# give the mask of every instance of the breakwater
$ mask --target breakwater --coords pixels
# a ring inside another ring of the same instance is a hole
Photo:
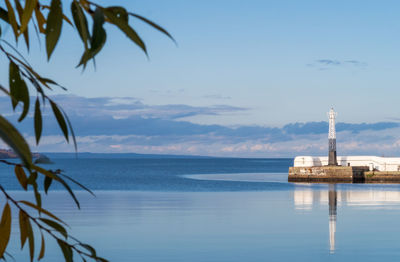
[[[340,183],[400,183],[400,172],[396,171],[388,172],[373,171],[369,171],[369,168],[365,166],[316,166],[312,167],[290,167],[289,169],[288,182],[305,182]]]

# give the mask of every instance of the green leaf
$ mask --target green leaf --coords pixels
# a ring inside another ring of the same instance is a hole
[[[26,189],[27,191],[27,177],[24,170],[21,165],[16,165],[15,168],[15,174],[19,182],[25,191]]]
[[[9,23],[8,12],[4,9],[0,7],[0,19],[1,19],[7,23]]]
[[[14,0],[18,14],[21,20],[24,13],[24,10],[21,5],[19,0]],[[27,48],[29,51],[29,37],[28,28],[25,28],[23,32],[22,33],[21,29],[20,27],[19,34],[23,33],[24,39],[26,43]]]
[[[81,246],[88,250],[91,254],[91,255],[95,257],[97,256],[96,251],[93,247],[87,244],[81,244]]]
[[[68,142],[69,142],[69,138],[68,129],[66,122],[63,115],[57,105],[57,104],[50,100],[49,101],[50,103],[54,114],[58,123],[58,124],[62,131],[67,141]]]
[[[40,106],[40,102],[38,97],[37,97],[35,105],[34,120],[34,125],[36,140],[37,145],[38,145],[41,137],[42,131],[42,118]]]
[[[46,39],[46,49],[48,58],[49,60],[59,39],[62,27],[63,17],[62,8],[62,4],[60,0],[53,0],[51,1],[50,10],[47,18],[46,31],[45,29]]]
[[[21,249],[23,249],[25,243],[28,237],[28,233],[30,225],[29,219],[27,215],[24,211],[20,210],[19,213],[19,219],[20,233]]]
[[[0,137],[7,145],[13,149],[13,150],[19,157],[23,162],[27,168],[31,168],[30,167],[32,163],[32,158],[30,149],[27,143],[23,137],[13,125],[7,121],[4,117],[0,115]]]
[[[60,224],[52,220],[44,218],[39,218],[39,220],[40,220],[61,234],[66,238],[68,237],[68,235],[66,229]]]
[[[172,41],[176,43],[175,39],[174,39],[170,33],[160,26],[159,25],[144,17],[134,13],[130,13],[128,14],[139,19],[156,29],[164,34],[169,37]]]
[[[66,262],[73,262],[73,253],[71,248],[65,241],[61,240],[57,240],[58,244],[60,247],[64,256]]]
[[[88,49],[88,43],[90,39],[90,37],[87,20],[85,15],[82,9],[77,1],[72,1],[71,6],[71,12],[73,17],[74,23],[83,42],[86,50]]]
[[[18,38],[18,27],[19,27],[17,22],[13,6],[11,4],[9,1],[10,0],[5,0],[8,12],[8,20],[11,25],[12,28],[14,32],[15,39],[17,42]]]
[[[37,176],[37,172],[31,172],[30,176],[28,178],[27,183],[34,186],[35,185],[37,184],[36,181],[38,174]]]
[[[95,196],[95,194],[89,189],[74,179],[66,175],[62,174],[59,174],[62,176],[66,178],[74,183],[80,187],[88,192],[92,195]]]
[[[38,260],[40,260],[44,257],[45,251],[45,242],[43,234],[41,234],[41,248],[39,253]]]
[[[43,15],[38,7],[36,7],[35,10],[35,16],[38,23],[39,32],[41,33],[45,33],[45,29],[44,26],[46,22],[46,21]]]
[[[37,184],[35,184],[34,187],[34,193],[36,202],[38,207],[41,208],[42,206],[41,194],[39,193],[37,188]],[[40,210],[39,213],[40,215]]]
[[[76,137],[71,123],[68,116],[62,108],[61,108],[63,115],[64,115],[68,125],[69,129],[70,130],[74,145],[75,152],[77,153],[78,150],[77,145]]]
[[[77,198],[74,193],[69,186],[64,180],[60,179],[57,181],[60,182],[69,193],[71,197],[72,197],[78,208],[79,210],[80,208],[80,204]]]
[[[32,169],[33,169],[57,181],[63,185],[64,187],[69,193],[75,202],[78,208],[80,209],[80,204],[74,193],[66,182],[61,178],[52,172],[35,165],[32,165]]]
[[[98,52],[100,52],[104,45],[106,41],[106,32],[103,27],[105,20],[103,12],[100,8],[96,8],[96,9],[93,16],[93,27],[92,31],[91,45],[90,49],[86,49],[84,53],[78,66],[82,65],[85,67],[88,61],[94,57]]]
[[[114,7],[109,7],[105,9],[104,8],[104,13],[111,22],[112,23],[118,27],[121,31],[125,33],[128,38],[129,38],[141,48],[145,53],[147,56],[147,50],[145,44],[133,28],[129,26],[128,21],[128,13],[125,8],[116,6]]]
[[[14,108],[14,111],[19,101],[18,96],[19,83],[21,78],[20,76],[19,69],[17,65],[11,61],[10,60],[9,69],[9,79],[10,93],[13,110]]]
[[[36,0],[25,0],[25,5],[22,17],[21,18],[21,22],[20,33],[24,33],[28,26],[28,24],[32,16],[34,10],[36,6],[38,1]]]
[[[34,236],[31,224],[28,218],[27,223],[27,230],[29,246],[30,261],[32,262],[33,261],[35,248],[34,247]]]
[[[29,91],[25,82],[21,77],[19,68],[14,62],[10,61],[9,68],[9,78],[10,92],[13,109],[15,109],[17,105],[20,101],[23,103],[23,111],[18,121],[22,121],[26,116],[29,111],[30,98],[29,97]]]
[[[44,188],[46,195],[48,192],[48,190],[50,187],[53,179],[47,176],[46,176],[44,180]]]
[[[33,203],[23,200],[17,202],[28,206],[37,210],[37,211],[47,215],[48,216],[64,224],[65,224],[62,220],[57,217],[47,210],[40,207],[39,207]]]
[[[103,27],[105,20],[104,14],[102,10],[100,8],[96,8],[96,9],[93,16],[93,23],[91,47],[91,52],[93,57],[101,50],[104,45],[106,41],[106,32]]]
[[[11,214],[11,209],[8,203],[6,203],[5,207],[4,207],[0,223],[0,257],[3,257],[5,251],[9,241],[11,232],[11,219],[12,221]]]

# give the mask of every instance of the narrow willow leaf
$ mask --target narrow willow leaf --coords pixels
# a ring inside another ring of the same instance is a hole
[[[1,19],[7,23],[9,23],[8,12],[4,9],[0,7],[0,19]]]
[[[73,141],[75,152],[76,154],[78,150],[77,146],[77,143],[75,133],[74,131],[71,123],[68,116],[62,108],[61,108],[63,115],[64,115],[68,125],[69,129],[70,130]]]
[[[37,176],[37,172],[31,172],[30,177],[29,175],[27,182],[29,186],[29,184],[35,186],[37,184],[36,181],[38,174]]]
[[[10,207],[8,203],[6,203],[5,207],[4,207],[0,223],[0,257],[3,257],[5,251],[9,241],[11,232],[11,219],[12,221],[11,215],[11,211]]]
[[[72,26],[73,26],[72,22],[70,21],[68,17],[63,14],[62,16],[65,21]],[[51,8],[50,6],[46,5],[41,5],[41,9],[42,8],[50,10]]]
[[[19,83],[21,80],[21,79],[18,66],[14,63],[15,62],[10,61],[9,66],[9,80],[10,94],[12,98],[12,100],[11,100],[14,111],[19,101],[18,91]]]
[[[41,194],[38,192],[37,185],[34,185],[34,192],[35,198],[37,205],[40,209],[39,208],[39,213],[40,215],[40,211],[42,206]]]
[[[71,248],[66,242],[61,240],[57,240],[58,244],[61,249],[64,256],[66,262],[73,262],[73,253]]]
[[[19,213],[19,219],[20,233],[21,249],[23,249],[25,243],[28,237],[29,226],[30,226],[28,217],[24,211],[20,210]]]
[[[87,20],[85,15],[81,7],[77,1],[72,1],[71,6],[71,11],[73,18],[74,23],[77,30],[84,44],[85,48],[85,50],[88,50],[88,43],[90,39],[90,37]]]
[[[47,83],[55,85],[60,87],[64,90],[68,90],[66,88],[58,84],[58,83],[51,79],[42,77],[40,77],[38,78],[41,83],[46,84],[44,83],[48,84]]]
[[[46,195],[48,192],[48,190],[50,187],[53,179],[49,177],[46,176],[44,180],[44,188]]]
[[[74,179],[66,175],[62,174],[59,174],[62,176],[68,179],[77,185],[91,194],[91,195],[95,196],[95,194],[89,189]]]
[[[63,16],[62,9],[62,4],[60,0],[53,0],[51,1],[50,10],[47,18],[46,31],[45,30],[46,38],[46,49],[48,58],[49,60],[59,39],[62,27],[63,18],[61,17]]]
[[[91,254],[94,258],[95,257],[97,256],[96,251],[93,247],[87,244],[81,244],[81,246],[88,250]]]
[[[24,80],[21,79],[20,83],[19,84],[20,96],[19,100],[23,102],[23,110],[18,120],[20,122],[25,118],[29,111],[30,104],[30,100],[29,93],[27,86]]]
[[[32,163],[32,157],[30,149],[27,143],[23,137],[13,125],[7,121],[4,117],[0,115],[0,137],[7,145],[13,149],[13,150],[19,157],[22,160],[26,167],[30,167]]]
[[[20,1],[16,0],[14,0],[16,7],[20,20],[21,20],[24,13],[24,9],[22,7]],[[21,29],[20,27],[19,34],[23,33],[24,38],[28,51],[29,49],[29,35],[28,30],[26,27],[22,33]]]
[[[93,16],[93,23],[91,47],[91,51],[93,55],[93,56],[99,52],[104,45],[104,44],[106,40],[106,33],[103,27],[105,20],[104,14],[102,10],[100,8],[96,8],[96,9]]]
[[[24,80],[21,80],[20,84],[19,82],[19,88],[21,93],[21,97],[20,98],[24,105],[21,115],[18,119],[19,123],[20,122],[25,118],[29,111],[29,102],[30,104],[29,93],[28,88]]]
[[[52,172],[48,170],[44,169],[39,166],[35,165],[32,165],[32,169],[36,170],[37,172],[42,173],[42,174],[58,181],[60,178]]]
[[[157,24],[146,18],[137,14],[133,13],[129,13],[129,15],[130,15],[141,20],[151,26],[164,34],[169,37],[172,41],[176,43],[175,39],[172,36],[169,32]]]
[[[42,131],[42,116],[40,106],[40,102],[38,97],[37,97],[35,105],[34,120],[34,127],[36,140],[36,144],[38,145],[41,137]]]
[[[19,0],[14,0],[14,1],[18,15],[20,19],[21,19],[21,18],[23,14],[23,9],[21,4]]]
[[[48,216],[64,224],[66,224],[63,221],[47,210],[39,207],[33,203],[23,200],[17,202],[28,206],[35,209],[40,212],[47,215]]]
[[[80,209],[80,204],[77,198],[74,193],[71,189],[69,185],[61,178],[50,171],[42,168],[38,166],[34,165],[32,165],[32,169],[33,169],[43,174],[44,175],[49,177],[57,181],[64,186],[64,187],[68,192],[71,196],[79,209]]]
[[[145,44],[133,28],[129,26],[128,21],[128,12],[124,9],[126,8],[118,7],[109,7],[103,10],[105,14],[112,24],[115,24],[121,31],[125,33],[128,38],[129,38],[141,48],[145,53],[147,56],[147,50]]]
[[[41,248],[39,253],[38,260],[40,260],[44,257],[45,251],[45,242],[43,234],[41,234]]]
[[[27,191],[27,177],[24,170],[21,165],[16,165],[15,168],[15,174],[19,182],[25,191],[26,189]]]
[[[46,20],[41,12],[39,7],[36,7],[35,10],[35,16],[38,23],[39,31],[44,34],[45,33],[45,29],[44,25],[46,24]]]
[[[35,248],[34,247],[34,236],[31,224],[28,218],[27,223],[27,230],[29,246],[30,261],[32,262],[33,261]]]
[[[49,100],[54,114],[58,123],[59,127],[60,127],[67,141],[68,142],[69,142],[69,138],[68,129],[66,122],[63,115],[57,105],[57,104],[50,100]]]
[[[71,197],[72,197],[78,208],[79,210],[80,208],[80,204],[77,198],[74,193],[71,189],[70,187],[64,180],[60,179],[57,181],[60,182],[69,193]]]
[[[106,41],[106,32],[103,27],[105,20],[103,12],[100,8],[96,8],[96,9],[93,16],[93,27],[92,32],[91,45],[90,49],[85,50],[85,51],[78,66],[83,65],[85,69],[85,67],[88,61],[94,57],[98,52],[100,52],[104,45]]]
[[[14,32],[15,40],[18,41],[18,27],[19,27],[17,22],[15,14],[14,9],[9,0],[5,0],[8,12],[8,19]]]
[[[10,92],[12,99],[11,98],[13,108],[15,109],[17,105],[20,101],[23,103],[23,111],[18,121],[22,121],[25,117],[29,111],[30,98],[29,97],[29,91],[25,82],[21,77],[19,68],[14,62],[10,61],[9,68],[9,78]]]
[[[44,218],[39,218],[39,220],[40,220],[61,234],[66,238],[68,237],[68,235],[66,229],[60,224],[52,220]]]
[[[34,10],[36,6],[38,1],[36,0],[25,0],[25,5],[21,21],[20,33],[22,33],[27,29],[28,25],[29,22],[32,16]]]

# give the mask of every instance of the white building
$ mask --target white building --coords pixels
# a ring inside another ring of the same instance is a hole
[[[338,165],[345,166],[365,166],[369,167],[369,170],[386,171],[400,171],[400,158],[396,157],[388,157],[366,156],[338,156],[337,161]],[[323,157],[301,156],[296,156],[294,162],[294,167],[305,167],[320,166],[324,166],[328,165],[328,157]]]

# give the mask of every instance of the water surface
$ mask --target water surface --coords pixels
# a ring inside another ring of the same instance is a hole
[[[94,245],[103,256],[113,261],[331,261],[392,261],[400,258],[400,230],[397,224],[400,213],[400,187],[396,185],[346,184],[329,185],[325,184],[287,184],[287,169],[293,160],[283,159],[214,159],[136,160],[111,159],[75,160],[57,160],[56,166],[62,166],[68,174],[95,188],[97,197],[93,198],[85,192],[77,192],[82,204],[82,210],[78,211],[71,200],[61,191],[52,191],[44,205],[66,220],[78,238]],[[11,250],[17,261],[26,261],[27,254],[19,252],[17,224],[12,230],[14,239]],[[45,261],[62,261],[58,248],[49,242]],[[6,183],[11,189],[18,188],[11,181],[7,180],[4,169],[0,178],[0,183]],[[25,193],[13,190],[12,194],[18,198],[25,197]]]

